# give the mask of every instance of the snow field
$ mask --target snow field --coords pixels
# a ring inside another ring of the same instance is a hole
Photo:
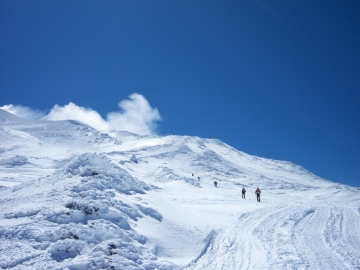
[[[360,269],[360,195],[358,189],[325,180],[292,163],[255,157],[239,151],[217,140],[185,136],[141,136],[125,132],[106,131],[100,132],[74,121],[30,121],[19,118],[0,110],[0,269],[164,269],[210,269]],[[254,191],[258,186],[262,190],[260,203],[256,202]],[[241,199],[241,187],[247,188],[246,199]],[[214,187],[213,181],[218,181],[218,188]]]

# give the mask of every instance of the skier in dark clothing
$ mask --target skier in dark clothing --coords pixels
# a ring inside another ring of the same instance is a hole
[[[245,187],[243,187],[242,192],[242,198],[245,199],[245,195],[246,191]]]
[[[214,181],[214,186],[217,187],[217,181]]]
[[[257,188],[255,192],[255,193],[257,197],[257,201],[260,202],[260,194],[261,192],[259,188]]]

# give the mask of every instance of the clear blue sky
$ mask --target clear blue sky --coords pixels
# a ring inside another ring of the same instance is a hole
[[[133,93],[139,93],[147,99],[152,107],[156,107],[164,120],[159,127],[160,134],[193,135],[208,138],[217,138],[247,153],[269,158],[291,161],[326,179],[356,186],[360,186],[360,0],[300,1],[259,0],[217,1],[170,0],[135,1],[54,1],[0,0],[0,106],[7,104],[21,105],[42,110],[50,110],[55,104],[64,105],[70,102],[96,110],[104,117],[108,112],[118,110],[117,103]]]

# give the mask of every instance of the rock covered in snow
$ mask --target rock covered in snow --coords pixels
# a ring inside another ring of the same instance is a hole
[[[138,161],[135,155],[132,155],[130,159],[130,161],[137,164],[138,162]]]
[[[15,166],[19,166],[24,165],[28,163],[28,158],[25,156],[17,155],[14,157],[12,157],[8,159],[4,159],[0,160],[0,165]]]

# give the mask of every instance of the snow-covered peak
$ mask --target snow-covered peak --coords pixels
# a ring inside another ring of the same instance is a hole
[[[187,136],[142,136],[128,132],[108,131],[98,131],[77,121],[39,121],[22,119],[0,109],[0,267],[6,269],[212,269],[353,269],[360,268],[360,207],[360,195],[357,189],[322,179],[303,168],[290,162],[261,158],[244,153],[218,140]],[[254,192],[257,187],[261,188],[260,203],[256,200]],[[241,192],[243,186],[247,191],[243,199]]]
[[[26,123],[32,122],[32,121],[19,117],[6,111],[2,109],[0,109],[0,124],[3,125],[11,124]]]

